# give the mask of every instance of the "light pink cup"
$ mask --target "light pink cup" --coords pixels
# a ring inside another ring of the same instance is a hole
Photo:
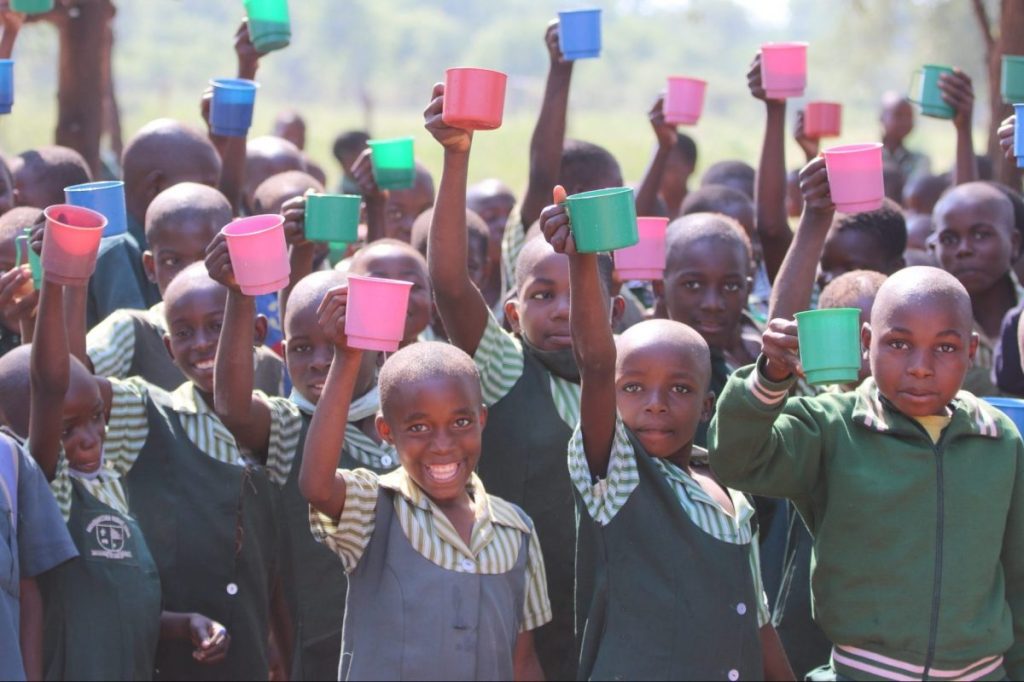
[[[707,83],[703,80],[684,76],[670,76],[664,103],[664,115],[667,123],[679,125],[693,125],[697,123],[702,113]]]
[[[838,211],[849,214],[877,210],[882,206],[884,195],[882,152],[882,143],[866,143],[837,146],[825,149],[823,153],[825,160],[831,196]]]
[[[65,204],[50,205],[44,212],[46,223],[43,239],[41,262],[45,279],[56,284],[75,286],[85,285],[95,270],[96,260],[103,232],[108,222],[102,214],[86,208]]]
[[[347,278],[349,288],[345,325],[345,332],[349,347],[375,351],[396,352],[404,336],[410,293],[413,283],[404,281],[360,276],[349,274]]]
[[[794,42],[792,43],[768,43],[761,46],[761,68],[762,84],[769,99],[783,99],[802,96],[806,87],[807,77],[807,42]]]
[[[239,219],[225,226],[222,231],[226,238],[230,258],[236,281],[245,295],[255,296],[273,293],[286,287],[289,281],[290,269],[288,250],[283,228],[283,216],[275,214],[266,214]]]
[[[663,279],[666,260],[666,232],[669,219],[658,217],[639,217],[637,221],[639,240],[636,245],[615,251],[613,255],[616,272],[620,281],[640,280],[645,281],[657,281]]]
[[[840,103],[816,101],[807,103],[804,114],[804,132],[807,137],[814,139],[839,136],[841,131],[841,121],[842,107]]]

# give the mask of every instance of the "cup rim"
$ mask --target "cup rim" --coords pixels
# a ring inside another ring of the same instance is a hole
[[[836,313],[842,313],[845,315],[851,315],[855,313],[859,316],[862,312],[859,308],[851,307],[839,307],[837,308],[819,308],[812,310],[806,310],[795,313],[794,316],[798,321],[801,317],[816,317],[835,316]],[[828,315],[830,313],[833,315]]]
[[[260,84],[254,80],[237,78],[211,78],[209,82],[212,87],[217,88],[236,90],[256,90],[260,88]]]
[[[675,75],[671,75],[666,78],[670,82],[675,81],[696,83],[706,86],[708,81],[700,78],[689,76]]]
[[[558,12],[559,16],[579,14],[597,13],[600,14],[603,10],[600,8],[582,8],[580,9],[563,10]]]
[[[262,235],[269,231],[282,227],[284,222],[284,217],[279,214],[257,214],[259,215],[249,216],[235,220],[222,227],[221,231],[226,237],[235,238],[247,238]],[[255,223],[258,221],[266,221],[274,218],[274,222],[262,228],[242,233],[234,233],[229,229],[242,224]]]
[[[66,203],[54,204],[45,208],[43,212],[47,223],[53,223],[68,229],[90,232],[105,229],[108,223],[107,219],[103,214],[91,209]],[[83,212],[91,218],[98,219],[98,225],[81,226],[70,224],[51,215],[51,212],[56,212],[61,210],[75,212]]]
[[[873,142],[871,143],[855,143],[839,145],[834,146],[824,149],[822,153],[827,156],[830,155],[839,155],[856,153],[883,148],[883,144],[879,142]]]
[[[64,192],[85,192],[96,191],[124,186],[124,182],[119,180],[107,180],[103,181],[96,181],[68,186],[64,188]]]
[[[761,45],[762,51],[766,48],[771,49],[788,49],[805,48],[809,47],[809,42],[805,41],[786,41],[784,42],[768,42]]]
[[[808,101],[805,105],[805,110],[813,106],[817,106],[836,107],[841,108],[842,104],[839,102],[823,100],[815,100],[813,101]]]
[[[376,146],[401,142],[403,143],[407,141],[412,142],[415,140],[414,136],[406,136],[391,138],[373,139],[367,140],[367,145],[371,147]]]
[[[405,286],[411,289],[413,283],[408,281],[391,279],[387,278],[372,277],[364,275],[355,275],[350,273],[346,273],[347,279],[350,284],[353,281],[385,283],[391,285],[398,285]]]
[[[493,69],[482,67],[457,66],[447,68],[445,71],[446,76],[454,72],[474,72],[483,74],[494,75],[508,79],[507,73]]]
[[[309,198],[315,197],[319,199],[341,198],[348,199],[357,199],[361,202],[363,196],[354,194],[343,194],[322,192],[312,192],[307,195],[307,202]]]
[[[587,191],[568,196],[567,201],[605,197],[617,196],[628,192],[632,194],[633,190],[631,187],[613,187],[611,188],[605,188]]]
[[[950,66],[946,65],[929,63],[930,64],[923,64],[920,69],[930,69],[939,70],[943,72],[953,72],[954,68]]]
[[[12,58],[7,58],[3,59],[0,59],[0,65],[5,65],[9,64],[13,65],[16,61]]]

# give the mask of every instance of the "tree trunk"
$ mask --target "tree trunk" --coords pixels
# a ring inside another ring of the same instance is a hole
[[[999,21],[999,31],[994,44],[988,55],[988,64],[990,91],[990,111],[988,153],[995,170],[995,178],[1018,190],[1021,188],[1021,175],[1015,164],[1004,157],[998,143],[996,132],[1002,120],[1013,113],[1012,106],[1003,103],[1001,95],[1001,61],[1004,54],[1024,55],[1024,3],[1020,0],[1002,0]]]

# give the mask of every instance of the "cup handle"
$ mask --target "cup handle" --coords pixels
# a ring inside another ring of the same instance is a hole
[[[922,99],[921,94],[921,88],[923,84],[923,69],[917,69],[912,73],[911,80],[908,90],[908,95],[907,99],[913,103],[920,105]],[[917,99],[915,99],[915,93],[917,93]]]
[[[28,237],[24,235],[20,235],[15,238],[16,261],[15,264],[15,269],[28,262],[28,258],[27,251],[29,247],[28,241]]]

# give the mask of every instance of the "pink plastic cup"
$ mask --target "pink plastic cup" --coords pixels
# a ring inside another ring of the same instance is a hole
[[[230,258],[236,279],[244,295],[255,296],[272,293],[283,289],[289,283],[290,269],[288,251],[283,228],[283,216],[275,214],[265,214],[239,219],[225,226],[222,231],[226,238]]]
[[[768,43],[761,46],[761,68],[762,84],[769,99],[783,99],[802,96],[806,87],[807,75],[807,42],[795,42],[793,43]]]
[[[849,214],[877,210],[882,206],[884,195],[882,151],[882,143],[866,143],[836,146],[823,151],[831,195],[837,211]]]
[[[101,214],[90,209],[64,204],[56,204],[45,209],[44,214],[46,219],[41,260],[45,279],[56,284],[78,286],[87,282],[95,270],[97,256],[103,232],[108,220]]]
[[[349,274],[347,278],[349,290],[345,324],[345,330],[349,346],[366,350],[390,352],[397,351],[404,336],[410,292],[413,285],[409,282],[388,279],[359,276]]]
[[[694,78],[679,76],[670,76],[668,80],[668,85],[664,105],[664,115],[667,123],[679,125],[693,125],[697,123],[702,113],[707,83],[703,80]]]
[[[507,81],[506,74],[496,71],[478,68],[451,68],[446,71],[444,104],[442,116],[444,123],[450,126],[466,130],[491,130],[499,128],[502,123]]]
[[[839,136],[841,131],[841,121],[842,107],[840,103],[816,101],[807,103],[804,114],[804,132],[807,137],[814,139]]]
[[[640,280],[645,281],[657,281],[663,279],[666,260],[666,232],[669,219],[658,217],[639,217],[637,221],[639,240],[636,245],[614,251],[615,269],[620,281]]]

